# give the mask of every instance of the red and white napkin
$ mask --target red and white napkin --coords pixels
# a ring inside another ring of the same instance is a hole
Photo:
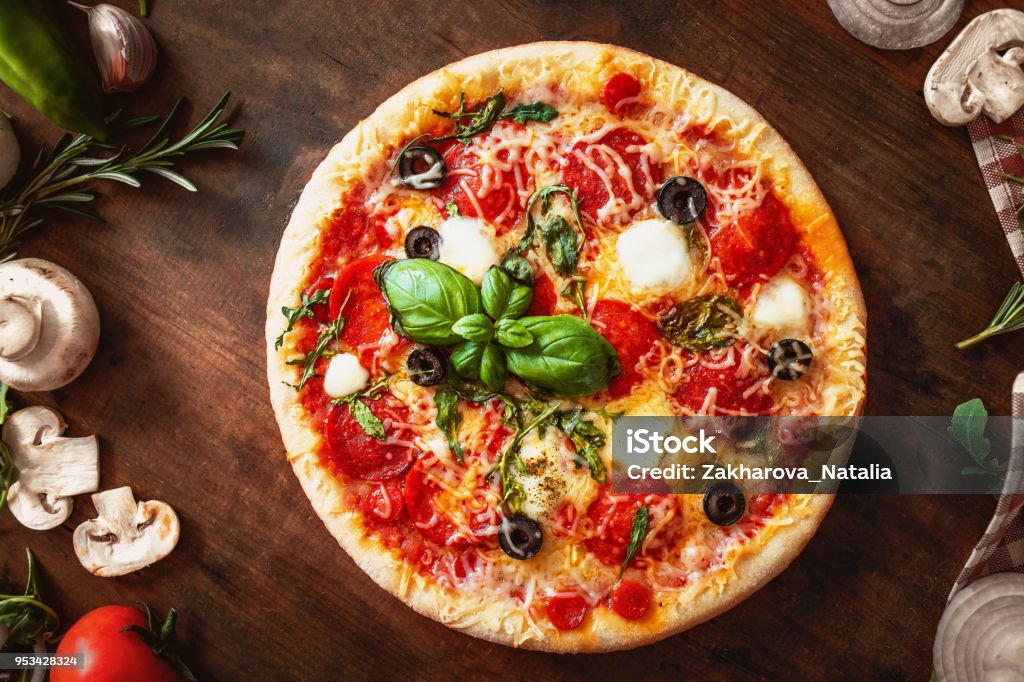
[[[1004,232],[1009,242],[1011,250],[1020,271],[1024,275],[1024,234],[1015,214],[1024,203],[1024,196],[1021,192],[1021,186],[1001,178],[998,171],[1024,178],[1024,161],[1016,145],[998,137],[1008,135],[1013,137],[1019,142],[1024,142],[1024,107],[1000,125],[993,122],[986,116],[980,115],[967,126],[980,169]]]

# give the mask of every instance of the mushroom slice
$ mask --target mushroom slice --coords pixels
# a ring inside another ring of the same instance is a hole
[[[52,390],[68,384],[82,372],[94,356],[99,340],[99,316],[94,300],[84,285],[67,270],[45,260],[27,258],[0,264],[0,380],[17,390],[30,391]]]
[[[1000,123],[1014,114],[1024,103],[1024,72],[1020,66],[1024,61],[1024,12],[1010,9],[999,9],[979,16],[969,23],[937,60],[926,77],[924,88],[925,102],[934,117],[946,126],[958,126],[966,124],[983,112],[996,123]]]
[[[91,499],[99,514],[97,518],[83,523],[76,528],[73,538],[74,548],[80,562],[90,573],[102,577],[116,577],[139,570],[164,558],[173,550],[179,540],[180,528],[177,516],[169,505],[160,501],[136,502],[131,488],[126,486],[94,494]]]
[[[23,525],[36,530],[46,530],[58,526],[68,518],[72,509],[71,496],[99,490],[99,451],[96,437],[62,437],[66,425],[58,413],[45,406],[32,406],[11,414],[3,426],[2,439],[9,449],[19,477],[8,492],[8,503],[13,514]]]

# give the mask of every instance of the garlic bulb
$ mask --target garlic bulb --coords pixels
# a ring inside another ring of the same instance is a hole
[[[142,21],[127,11],[109,4],[101,4],[90,7],[71,2],[72,6],[87,12],[89,19],[90,38],[105,92],[134,92],[152,75],[156,65],[157,48],[152,36]]]
[[[20,162],[20,148],[10,121],[4,113],[0,110],[0,189],[7,185],[15,174]]]

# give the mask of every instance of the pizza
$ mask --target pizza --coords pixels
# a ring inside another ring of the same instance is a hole
[[[270,393],[291,466],[324,525],[363,571],[418,612],[469,634],[506,645],[559,652],[605,651],[640,646],[693,626],[742,601],[788,565],[814,533],[831,503],[831,495],[747,494],[733,487],[683,494],[623,492],[610,454],[611,416],[858,415],[865,397],[865,311],[856,276],[835,218],[805,167],[775,130],[738,97],[680,68],[624,48],[581,42],[550,42],[496,50],[447,66],[407,86],[349,132],[312,174],[283,234],[270,287],[266,332]]]

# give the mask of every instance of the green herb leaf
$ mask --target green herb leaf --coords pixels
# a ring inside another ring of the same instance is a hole
[[[620,570],[620,580],[628,565],[641,547],[649,529],[650,517],[649,508],[645,505],[638,508],[634,515],[631,527],[629,544],[628,544],[625,557]]]
[[[495,339],[502,345],[511,348],[521,348],[530,344],[533,339],[532,335],[523,324],[513,319],[503,318],[495,326]]]
[[[585,280],[578,278],[573,278],[565,288],[560,292],[562,296],[567,298],[573,301],[582,314],[586,315],[587,309],[585,294]]]
[[[562,216],[554,216],[542,227],[541,234],[548,256],[558,273],[564,276],[569,276],[575,273],[579,256],[576,232]]]
[[[12,409],[12,404],[8,396],[9,388],[7,384],[0,382],[0,425],[4,424]]]
[[[1024,329],[1024,282],[1017,282],[1012,285],[1006,297],[987,327],[979,333],[956,344],[957,348],[962,349],[994,336],[1013,331]]]
[[[572,189],[564,184],[546,186],[538,190],[532,195],[527,204],[527,229],[516,248],[517,252],[522,255],[532,246],[537,226],[536,221],[533,216],[533,207],[539,200],[541,203],[541,212],[545,214],[550,210],[552,198],[557,194],[564,194],[570,203],[574,216],[581,230],[583,223],[579,211],[578,202]]]
[[[461,337],[452,329],[455,323],[466,316],[479,313],[481,309],[480,294],[473,282],[449,266],[423,258],[388,261],[374,269],[374,278],[385,299],[391,318],[391,326],[398,333],[417,342],[429,345],[449,345],[459,342]]]
[[[357,399],[346,400],[345,403],[349,411],[366,434],[382,442],[387,439],[386,431],[382,422],[361,399]]]
[[[576,396],[590,394],[605,387],[620,371],[617,354],[612,346],[585,321],[572,315],[527,317],[519,319],[534,339],[527,347],[506,350],[509,371],[530,384],[560,396]]]
[[[542,122],[546,123],[554,119],[558,114],[558,110],[542,102],[534,102],[529,104],[520,104],[501,114],[500,118],[507,119],[511,119],[520,124],[524,124],[530,121]]]
[[[0,624],[8,629],[7,644],[23,648],[32,647],[37,641],[50,635],[55,631],[59,622],[59,617],[55,610],[44,602],[38,578],[35,559],[31,551],[26,549],[28,567],[24,592],[18,593],[10,583],[0,580]]]
[[[962,473],[980,473],[996,475],[1006,470],[1006,464],[989,457],[991,450],[991,443],[985,435],[988,413],[982,401],[976,398],[959,405],[955,408],[947,433],[971,456],[977,467],[967,466]]]
[[[510,249],[505,255],[502,260],[500,266],[509,276],[513,280],[522,284],[532,287],[535,281],[535,274],[532,266],[526,258],[518,253],[515,249]]]
[[[731,345],[735,340],[737,318],[741,316],[741,309],[737,302],[728,296],[714,294],[696,297],[675,305],[661,318],[661,333],[672,343],[688,350],[698,352],[717,347]]]
[[[476,110],[465,110],[465,92],[460,92],[459,108],[452,112],[433,110],[433,114],[454,120],[455,125],[455,132],[449,135],[437,138],[433,141],[438,142],[454,139],[468,145],[471,137],[490,129],[505,106],[505,99],[503,93],[501,90],[487,98],[483,106]]]
[[[493,332],[493,324],[487,316],[481,313],[475,313],[461,318],[452,326],[452,331],[468,341],[484,343],[488,342],[492,338]]]
[[[285,329],[277,338],[275,342],[275,350],[281,348],[285,336],[293,329],[295,324],[301,319],[306,318],[314,318],[313,306],[327,303],[331,292],[330,288],[325,288],[314,291],[310,296],[304,293],[300,294],[300,305],[295,308],[282,307],[282,312],[287,321],[287,325]]]
[[[458,206],[455,202],[447,202],[444,207],[446,212],[449,217],[460,217],[460,212]]]
[[[397,171],[402,158],[408,149],[416,145],[416,143],[425,138],[431,137],[430,133],[423,133],[411,139],[411,140],[404,145],[397,155],[396,155],[389,172],[390,175],[394,175]]]
[[[335,353],[328,350],[328,344],[337,339],[344,327],[345,321],[343,317],[339,317],[321,332],[313,349],[305,354],[303,359],[288,361],[288,365],[302,365],[302,370],[298,383],[293,386],[297,391],[302,389],[307,381],[311,378],[318,376],[315,371],[316,364],[319,359],[329,357]]]
[[[542,425],[561,407],[561,403],[555,403],[548,406],[537,414],[530,422],[521,425],[516,432],[508,446],[503,451],[496,466],[487,476],[487,479],[496,471],[501,475],[503,494],[503,501],[513,513],[520,513],[526,498],[525,490],[517,475],[526,474],[526,467],[521,457],[519,448],[524,437]]]
[[[479,379],[482,357],[487,344],[478,342],[466,341],[456,346],[450,358],[450,362],[456,375],[465,379]]]
[[[497,345],[488,343],[484,348],[480,365],[480,378],[484,385],[492,390],[499,391],[504,385],[506,373],[506,360],[505,353]]]
[[[512,284],[508,275],[499,267],[493,266],[486,272],[482,281],[481,293],[483,307],[487,314],[495,320],[503,316],[512,290]]]
[[[520,317],[527,311],[533,298],[533,291],[532,287],[524,285],[515,285],[510,293],[506,307],[503,316],[506,319],[514,319]]]
[[[449,448],[458,462],[462,462],[464,458],[464,449],[458,441],[458,433],[463,417],[458,408],[459,395],[453,388],[439,388],[434,395],[434,399],[437,412],[435,422],[446,438]]]
[[[584,412],[583,408],[577,408],[566,412],[559,412],[553,415],[554,425],[566,435],[573,443],[581,462],[585,463],[589,468],[593,479],[602,485],[606,482],[606,469],[600,457],[600,451],[606,443],[606,434],[591,421],[582,419]]]

